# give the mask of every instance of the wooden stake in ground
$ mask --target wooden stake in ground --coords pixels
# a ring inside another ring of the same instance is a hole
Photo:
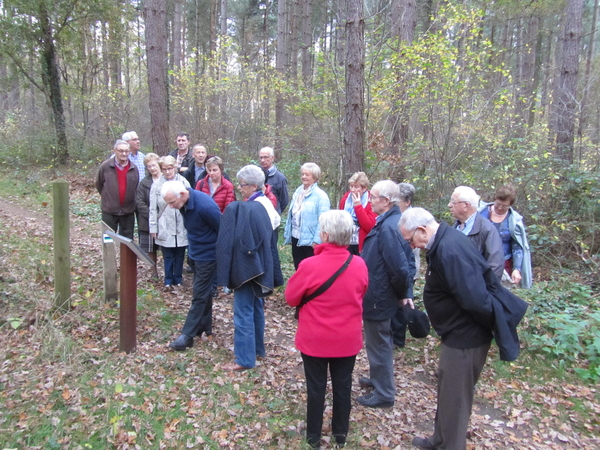
[[[114,230],[105,223],[101,221],[103,242],[102,246],[103,262],[103,283],[105,303],[116,303],[118,299],[117,275],[116,252],[114,241],[106,233],[109,231],[114,233]]]
[[[55,308],[66,312],[71,309],[70,246],[69,198],[69,184],[66,180],[60,179],[53,182],[53,232],[54,254],[54,280]]]

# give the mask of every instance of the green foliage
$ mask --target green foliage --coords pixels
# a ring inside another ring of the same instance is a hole
[[[570,282],[542,282],[536,284],[530,291],[518,291],[530,304],[528,325],[523,336],[527,342],[528,351],[547,356],[552,364],[562,368],[571,368],[585,380],[594,381],[600,379],[600,313],[597,309],[597,297],[589,286]]]

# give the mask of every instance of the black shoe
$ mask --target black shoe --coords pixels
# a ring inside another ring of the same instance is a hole
[[[390,408],[394,406],[394,401],[382,401],[378,400],[372,392],[363,396],[357,397],[357,400],[361,405],[373,408]]]
[[[217,288],[213,288],[211,291],[211,295],[213,299],[214,299],[218,298],[219,292],[218,294],[218,290]]]
[[[186,335],[182,334],[174,341],[169,344],[169,346],[173,349],[177,351],[182,351],[193,346],[193,338]]]
[[[373,388],[374,386],[372,382],[369,378],[365,377],[360,377],[359,379],[359,383],[360,387],[365,388]]]
[[[415,437],[412,441],[412,445],[426,450],[436,450],[436,446],[435,448],[428,440],[428,438]]]
[[[188,273],[194,273],[194,269],[190,266],[187,266],[186,271]]]

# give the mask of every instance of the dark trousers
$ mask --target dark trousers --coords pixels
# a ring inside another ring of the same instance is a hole
[[[429,438],[430,443],[439,450],[466,450],[466,434],[471,413],[475,386],[485,363],[490,343],[475,348],[459,349],[448,347],[442,343],[440,347],[440,354],[438,380],[438,400],[433,437]]]
[[[307,442],[315,448],[319,448],[323,419],[325,396],[327,384],[327,369],[329,368],[332,384],[333,398],[332,433],[338,443],[344,443],[348,432],[351,403],[352,377],[356,356],[336,358],[323,358],[308,356],[302,352],[307,388],[307,415],[306,419],[307,429]]]
[[[102,211],[102,221],[106,223],[116,233],[133,240],[134,233],[135,219],[135,214],[121,215],[116,215],[108,214]]]
[[[391,319],[391,331],[393,339],[393,344],[400,347],[404,347],[405,343],[407,325],[407,321],[403,311],[403,307],[399,307],[395,315]]]
[[[298,266],[302,260],[306,259],[306,258],[314,256],[314,250],[312,246],[298,246],[298,239],[292,237],[292,254],[294,266],[297,271]]]
[[[216,272],[216,261],[200,261],[194,260],[193,295],[192,302],[184,325],[182,329],[181,333],[189,337],[200,336],[203,332],[208,336],[212,334],[212,300],[211,291]]]
[[[163,255],[165,275],[164,282],[165,286],[174,285],[181,285],[182,283],[183,268],[186,246],[182,247],[161,247]]]

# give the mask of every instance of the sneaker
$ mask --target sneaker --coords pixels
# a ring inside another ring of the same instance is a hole
[[[428,440],[428,438],[416,437],[412,439],[412,445],[426,450],[436,450],[436,446],[435,448]]]
[[[390,408],[394,406],[394,401],[384,401],[378,400],[373,392],[362,396],[357,397],[357,402],[362,405],[367,407],[376,408]]]

